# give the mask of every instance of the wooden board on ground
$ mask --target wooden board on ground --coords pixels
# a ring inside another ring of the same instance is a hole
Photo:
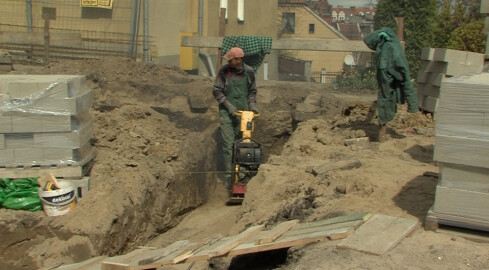
[[[257,244],[257,245],[270,243],[274,241],[283,234],[296,226],[299,222],[299,220],[291,220],[289,221],[283,222],[274,227],[273,229],[265,232],[263,234],[261,237],[255,240],[255,244]]]
[[[228,256],[235,256],[245,254],[292,247],[293,246],[309,244],[309,243],[346,238],[354,232],[355,228],[357,228],[371,215],[368,213],[361,213],[352,215],[306,223],[300,224],[295,228],[288,231],[278,238],[273,242],[259,245],[255,244],[256,239],[260,238],[267,233],[266,231],[258,234],[256,238],[251,240],[238,246],[229,252]]]
[[[390,250],[417,227],[418,223],[417,221],[401,218],[377,214],[371,218],[357,230],[356,230],[354,234],[346,239],[342,240],[337,246],[340,248],[352,249],[370,254],[379,255],[384,254]]]
[[[67,265],[62,265],[57,268],[54,269],[58,270],[100,270],[101,268],[101,262],[107,258],[107,256],[99,256],[84,261],[79,263]]]
[[[349,215],[299,224],[297,220],[286,221],[267,231],[263,231],[264,225],[252,226],[238,235],[222,238],[222,236],[213,237],[199,243],[191,243],[187,240],[178,241],[169,246],[162,248],[141,248],[124,255],[112,257],[90,262],[82,262],[91,266],[86,270],[133,270],[154,269],[173,264],[195,262],[221,256],[233,256],[291,247],[320,241],[342,239],[349,236],[367,220],[372,216],[369,212]],[[86,268],[55,268],[64,270],[81,269]]]
[[[198,251],[194,254],[185,260],[185,262],[191,262],[210,259],[210,258],[224,255],[237,246],[246,240],[256,235],[262,231],[265,225],[256,225],[258,226],[253,226],[247,229],[238,235],[224,238],[221,240],[210,246]]]
[[[153,249],[143,248],[135,250],[125,255],[117,256],[109,258],[103,261],[101,269],[103,270],[134,269],[146,269],[157,268],[147,266],[171,254],[179,253],[178,255],[185,250],[189,246],[193,244],[186,240],[181,240],[174,243],[164,248]],[[172,261],[168,263],[168,264],[172,264]],[[159,262],[157,266],[161,266]]]

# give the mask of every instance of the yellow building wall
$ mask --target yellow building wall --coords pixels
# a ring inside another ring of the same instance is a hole
[[[283,6],[278,8],[278,23],[279,31],[281,31],[282,25],[282,14],[285,12],[295,13],[295,33],[291,34],[280,34],[280,38],[316,38],[341,39],[341,37],[306,9],[301,6],[286,7]],[[324,68],[328,72],[340,72],[343,68],[344,59],[346,55],[351,55],[351,52],[323,51],[310,51],[289,50],[283,51],[280,54],[307,61],[311,61],[311,68],[312,72],[319,71]],[[315,26],[314,33],[309,33],[309,24],[314,24]]]
[[[238,13],[238,0],[228,0],[228,19],[225,28],[225,34],[229,36],[250,35],[277,38],[276,23],[276,17],[274,17],[278,8],[278,1],[250,0],[245,0],[244,9],[244,22],[239,23],[237,19]]]

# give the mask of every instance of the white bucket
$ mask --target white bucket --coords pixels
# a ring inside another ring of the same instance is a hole
[[[39,188],[38,192],[44,212],[48,216],[58,216],[63,215],[75,208],[77,200],[76,199],[76,195],[74,187],[70,183],[64,182],[59,182],[60,189],[48,191],[42,190],[42,188]]]

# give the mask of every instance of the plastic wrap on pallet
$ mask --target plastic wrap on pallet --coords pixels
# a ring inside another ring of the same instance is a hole
[[[88,142],[92,138],[93,128],[93,124],[92,120],[87,120],[89,121],[82,122],[80,126],[73,129],[74,130],[63,132],[43,132],[21,133],[11,133],[1,134],[3,139],[3,145],[5,149],[20,148],[22,147],[27,148],[44,148],[48,147],[55,148],[77,148],[82,146]]]
[[[79,148],[61,147],[28,148],[24,147],[10,148],[0,149],[0,167],[21,167],[44,166],[84,165],[95,156],[95,148],[89,143],[87,143]]]
[[[42,115],[76,115],[86,111],[91,107],[93,101],[92,90],[86,86],[84,76],[74,75],[71,76],[67,75],[32,75],[28,76],[18,75],[4,75],[0,77],[0,114],[7,115],[11,112],[17,112]]]
[[[451,110],[462,111],[489,112],[489,73],[474,73],[470,74],[465,74],[445,79],[442,84],[442,90],[440,94],[440,98],[439,107]]]
[[[89,110],[92,105],[92,90],[86,86],[85,75],[0,75],[0,167],[56,166],[61,165],[83,165],[93,158],[95,150],[91,143],[93,122],[90,116]]]
[[[445,187],[459,189],[463,189],[473,191],[489,193],[489,168],[478,167],[456,164],[440,162],[439,165],[440,171],[440,175],[438,185]]]
[[[435,128],[436,140],[434,155],[434,160],[444,162],[489,168],[489,128],[489,73],[478,73],[474,74],[467,74],[445,79],[442,84],[437,112],[437,120]]]
[[[487,140],[489,137],[489,113],[470,111],[451,110],[438,106],[435,129],[437,135],[476,139]]]

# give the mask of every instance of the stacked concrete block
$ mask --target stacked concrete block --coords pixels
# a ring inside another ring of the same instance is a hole
[[[435,202],[433,208],[434,212],[452,216],[480,224],[486,224],[489,231],[489,208],[481,206],[489,205],[489,77],[489,73],[478,73],[462,75],[451,78],[444,79],[441,88],[437,113],[437,118],[435,130],[436,136],[436,143],[434,153],[434,160],[438,162],[440,169],[440,176],[436,191]]]
[[[76,165],[82,166],[94,157],[94,147],[89,143],[92,136],[92,121],[89,114],[89,110],[92,104],[92,91],[86,85],[84,76],[74,75],[1,75],[0,83],[0,167],[14,167]]]
[[[482,71],[482,69],[484,62],[484,54],[474,53],[465,51],[461,51],[442,48],[423,48],[421,53],[422,67],[417,76],[418,88],[418,101],[420,108],[427,112],[433,113],[437,110],[438,104],[438,100],[440,93],[440,87],[443,79],[463,74]]]

